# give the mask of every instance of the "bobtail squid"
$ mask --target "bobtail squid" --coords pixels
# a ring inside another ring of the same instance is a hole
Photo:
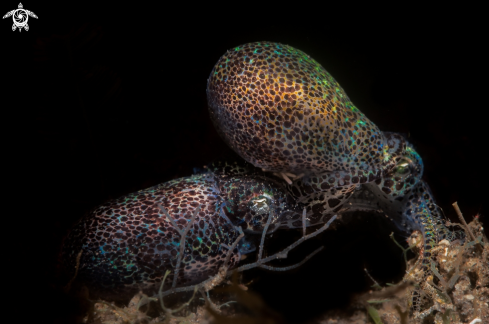
[[[207,92],[210,116],[218,132],[226,143],[244,159],[256,167],[282,178],[287,182],[287,190],[296,201],[307,206],[307,222],[312,225],[322,223],[332,215],[357,210],[381,211],[390,217],[406,235],[418,230],[422,234],[423,246],[420,256],[423,271],[429,272],[432,250],[436,244],[445,239],[452,241],[463,235],[451,231],[447,228],[428,186],[421,178],[423,174],[423,161],[410,143],[401,135],[382,131],[355,106],[335,79],[317,62],[304,52],[290,46],[272,42],[256,42],[242,45],[228,51],[217,62],[208,79]],[[288,220],[289,227],[301,227],[301,219],[295,215]]]
[[[199,285],[208,290],[218,283],[221,272],[235,269],[243,256],[256,250],[255,240],[250,235],[262,232],[262,240],[260,244],[260,259],[263,249],[264,236],[273,232],[282,225],[282,220],[302,213],[303,206],[295,202],[285,189],[282,182],[253,171],[251,167],[228,163],[217,163],[209,166],[206,172],[188,177],[173,180],[106,202],[88,213],[72,228],[63,245],[61,257],[69,274],[87,286],[92,296],[113,300],[125,300],[141,290],[151,296],[160,291],[167,269],[172,273],[164,282],[171,291]],[[268,267],[264,263],[275,258],[259,260],[254,266]]]

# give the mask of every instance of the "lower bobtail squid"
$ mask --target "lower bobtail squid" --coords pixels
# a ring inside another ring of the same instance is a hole
[[[265,236],[283,228],[303,228],[302,242],[314,234],[306,235],[306,227],[325,224],[315,232],[324,231],[335,218],[352,211],[383,211],[406,235],[419,230],[423,239],[423,252],[420,258],[424,272],[430,268],[430,250],[441,240],[453,241],[462,236],[449,230],[444,224],[439,207],[435,203],[428,185],[422,179],[424,163],[411,144],[401,135],[382,131],[351,103],[343,89],[321,65],[304,53],[290,46],[267,42],[243,44],[230,50],[218,60],[208,79],[207,92],[210,117],[222,139],[246,161],[235,164],[217,163],[209,166],[207,172],[170,181],[108,202],[96,208],[76,224],[63,245],[62,258],[67,269],[94,292],[111,297],[143,291],[154,295],[167,277],[165,285],[176,291],[197,285],[208,290],[213,279],[225,272],[247,268],[239,265],[242,255],[258,250],[258,261],[248,267],[275,268],[264,264],[274,258],[262,258]],[[295,245],[285,248],[282,258]],[[170,270],[172,274],[165,278],[165,270]]]
[[[264,236],[273,232],[283,225],[284,220],[302,214],[302,205],[296,203],[286,192],[281,181],[261,175],[252,168],[235,164],[217,163],[208,172],[174,180],[109,201],[90,212],[74,226],[64,244],[62,257],[68,269],[87,285],[93,295],[113,299],[134,294],[141,290],[150,295],[157,294],[167,269],[173,272],[168,279],[168,285],[174,289],[199,285],[207,289],[216,284],[215,276],[224,270],[226,272],[236,267],[243,255],[255,251],[257,246],[251,234],[261,233],[260,256],[262,252]],[[277,258],[269,256],[246,268],[258,266],[272,268],[264,263]]]

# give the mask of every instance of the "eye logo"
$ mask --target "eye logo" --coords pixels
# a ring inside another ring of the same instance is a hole
[[[29,15],[30,16],[37,19],[39,17],[32,12],[28,10],[23,9],[23,7],[22,3],[19,3],[18,8],[9,12],[3,16],[3,19],[12,16],[13,20],[12,31],[14,31],[18,28],[20,33],[23,27],[27,32],[29,29],[29,27],[27,23]]]

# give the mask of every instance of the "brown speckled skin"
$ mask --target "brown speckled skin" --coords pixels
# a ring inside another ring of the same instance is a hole
[[[222,137],[240,156],[257,167],[276,172],[287,171],[297,173],[339,172],[340,179],[366,176],[370,181],[379,177],[379,172],[393,167],[395,163],[388,153],[387,141],[377,127],[353,105],[341,87],[323,67],[303,52],[287,45],[265,42],[257,42],[243,45],[229,51],[219,59],[208,79],[207,93],[210,114],[215,126]]]
[[[173,271],[167,279],[166,288],[170,288],[179,253],[181,236],[158,205],[163,206],[182,231],[188,223],[197,207],[202,206],[185,239],[185,247],[177,282],[178,287],[199,283],[217,274],[225,259],[228,249],[238,238],[239,232],[236,226],[241,226],[245,232],[261,232],[271,210],[272,220],[269,233],[278,228],[284,215],[297,214],[290,206],[292,202],[281,185],[276,181],[255,175],[235,165],[222,164],[214,167],[212,172],[174,180],[107,202],[90,212],[74,226],[63,245],[62,258],[68,272],[74,275],[77,254],[82,251],[77,278],[88,286],[92,295],[115,300],[136,293],[141,289],[151,295],[157,291],[166,270]],[[240,244],[232,251],[228,269],[235,267],[241,257]]]
[[[406,230],[418,229],[422,231],[425,242],[425,256],[437,242],[446,237],[456,238],[443,224],[439,210],[434,201],[427,185],[422,180],[422,160],[412,147],[408,146],[403,137],[394,133],[383,133],[353,105],[341,87],[323,67],[303,52],[287,45],[267,42],[256,42],[242,45],[230,50],[218,60],[208,79],[207,91],[210,116],[221,137],[244,159],[260,169],[277,172],[289,172],[306,175],[288,186],[288,190],[297,202],[306,205],[308,219],[312,224],[324,222],[325,216],[343,212],[360,206],[347,202],[357,189],[370,191],[376,199],[366,208],[388,210],[393,220]],[[301,223],[296,219],[292,219],[287,226],[298,227]],[[319,219],[314,215],[322,215]]]
[[[230,246],[239,235],[232,225],[218,215],[222,201],[209,180],[203,177],[174,180],[110,201],[98,207],[83,218],[72,230],[64,245],[63,256],[67,268],[73,271],[77,254],[82,251],[78,275],[78,279],[86,283],[90,289],[91,293],[114,296],[123,293],[136,293],[140,288],[156,292],[166,270],[174,269],[179,251],[180,235],[174,228],[157,204],[163,205],[182,230],[188,223],[195,208],[201,205],[201,210],[189,233],[184,252],[178,284],[183,285],[197,283],[216,273],[224,259],[226,249],[221,247],[221,243]],[[231,266],[237,263],[240,257],[236,248],[231,259]],[[217,237],[209,234],[222,232],[227,234]],[[172,276],[168,276],[168,287],[171,287]],[[197,237],[203,238],[200,243]]]
[[[229,51],[219,59],[208,80],[207,91],[210,115],[220,135],[238,154],[256,167],[271,171],[301,173],[307,175],[287,186],[288,191],[296,201],[307,208],[308,221],[312,224],[322,223],[341,210],[356,188],[363,184],[374,182],[385,182],[384,191],[390,193],[391,181],[387,180],[398,162],[405,155],[406,144],[402,136],[392,133],[384,133],[353,105],[341,87],[323,67],[303,52],[287,45],[265,42],[257,42],[243,45]],[[300,219],[290,218],[287,227],[301,227]]]

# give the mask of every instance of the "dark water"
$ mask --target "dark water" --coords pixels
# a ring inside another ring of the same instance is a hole
[[[37,291],[49,296],[60,279],[56,275],[57,250],[66,231],[84,212],[106,200],[174,178],[190,175],[194,167],[201,167],[212,159],[233,155],[214,130],[207,113],[206,81],[214,64],[225,51],[243,43],[264,40],[285,43],[301,49],[322,64],[341,84],[354,104],[383,130],[407,133],[425,162],[425,178],[448,218],[457,219],[450,205],[456,200],[469,221],[474,214],[487,214],[485,153],[487,149],[484,90],[488,82],[483,79],[482,40],[476,21],[462,26],[448,15],[413,12],[400,15],[396,8],[388,15],[362,13],[356,16],[349,11],[317,10],[310,6],[285,7],[271,11],[244,4],[240,8],[184,5],[176,9],[169,4],[157,6],[147,3],[116,4],[50,5],[24,2],[24,8],[34,11],[39,19],[29,18],[29,32],[11,32],[12,21],[3,20],[1,26],[3,63],[6,70],[2,75],[3,117],[5,174],[13,180],[9,190],[14,197],[15,211],[4,228],[20,239],[6,239],[10,250],[8,266],[11,272],[25,271],[29,278],[36,277]],[[399,267],[387,274],[380,265],[396,255],[380,238],[369,246],[370,232],[363,233],[356,227],[324,239],[325,244],[340,246],[353,244],[350,250],[335,249],[290,277],[285,274],[270,276],[263,274],[256,286],[270,305],[287,315],[290,308],[281,282],[293,282],[288,289],[291,296],[301,296],[319,286],[329,302],[305,300],[316,309],[324,303],[339,307],[348,301],[348,293],[370,285],[362,270],[366,263],[377,276],[387,281],[399,278]],[[345,270],[335,272],[331,269],[353,269],[351,274]],[[16,3],[12,3],[4,11],[15,9]],[[330,279],[345,273],[340,281]],[[359,254],[354,245],[363,246]],[[323,267],[329,272],[317,271]]]

